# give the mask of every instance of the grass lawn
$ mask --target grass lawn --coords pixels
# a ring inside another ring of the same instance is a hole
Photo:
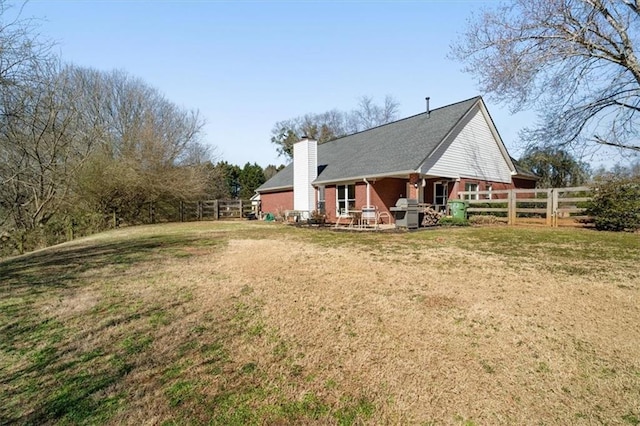
[[[573,229],[490,227],[430,230],[410,233],[350,233],[249,222],[205,222],[141,227],[113,231],[0,262],[0,424],[306,424],[640,424],[640,236]]]

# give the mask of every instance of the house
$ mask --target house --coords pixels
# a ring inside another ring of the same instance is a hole
[[[399,198],[409,198],[433,205],[437,209],[445,209],[449,198],[456,198],[459,191],[480,191],[535,187],[536,177],[517,167],[514,161],[509,155],[481,96],[419,114],[319,145],[313,140],[305,138],[294,145],[293,162],[257,189],[263,212],[275,213],[293,210],[304,212],[319,210],[325,213],[328,221],[336,221],[337,215],[375,205],[378,211],[389,213]]]

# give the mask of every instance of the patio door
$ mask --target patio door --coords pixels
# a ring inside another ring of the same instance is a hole
[[[434,198],[433,203],[437,210],[442,210],[446,209],[446,207],[448,196],[448,183],[436,182],[434,184]]]

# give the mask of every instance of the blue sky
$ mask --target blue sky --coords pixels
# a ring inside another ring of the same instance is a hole
[[[189,109],[198,109],[206,121],[204,141],[215,147],[218,158],[241,166],[247,162],[256,162],[263,166],[283,163],[269,137],[275,122],[312,112],[319,113],[333,108],[348,110],[355,108],[359,97],[367,95],[381,103],[387,93],[400,102],[400,118],[424,111],[426,96],[430,96],[432,109],[479,95],[474,78],[461,72],[462,65],[446,58],[450,45],[462,31],[471,12],[492,1],[216,1],[32,0],[24,7],[23,16],[38,18],[41,35],[56,42],[56,49],[65,61],[102,70],[123,69],[158,89],[174,102]],[[517,143],[518,129],[533,124],[535,117],[531,112],[511,116],[505,108],[485,98],[496,125],[511,154],[517,158],[521,153]]]

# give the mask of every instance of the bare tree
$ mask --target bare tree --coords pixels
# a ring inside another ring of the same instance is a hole
[[[0,86],[21,84],[33,77],[31,70],[43,60],[50,58],[50,50],[51,44],[38,38],[35,28],[35,23],[33,19],[23,18],[22,13],[22,6],[16,10],[11,4],[4,0],[0,0]]]
[[[62,66],[53,58],[31,64],[28,80],[0,86],[0,108],[4,113],[0,118],[0,230],[16,237],[17,245],[24,249],[26,235],[32,248],[48,239],[47,228],[54,217],[59,222],[95,213],[99,215],[116,211],[131,223],[137,223],[145,203],[193,198],[204,194],[211,181],[210,155],[201,141],[202,120],[197,112],[182,109],[165,99],[157,90],[122,72],[107,73],[70,66]]]
[[[331,110],[326,112],[318,114],[309,113],[298,117],[278,122],[274,126],[272,133],[271,142],[277,145],[278,154],[286,157],[291,158],[293,146],[298,141],[304,136],[312,138],[316,140],[320,143],[324,143],[330,141],[347,134],[347,114],[338,110]]]
[[[277,122],[272,130],[271,142],[276,144],[278,153],[290,159],[292,155],[293,144],[299,141],[301,137],[305,136],[315,139],[321,144],[341,137],[388,123],[396,119],[399,105],[392,96],[386,95],[383,106],[374,103],[373,98],[365,96],[360,98],[358,108],[348,112],[335,109],[322,113],[311,113],[283,121]]]
[[[99,148],[93,152],[78,179],[78,195],[94,209],[104,213],[116,211],[128,220],[134,221],[146,203],[170,199],[191,199],[204,195],[211,176],[209,149],[201,143],[201,131],[204,123],[197,111],[184,110],[169,101],[156,89],[122,71],[105,73],[87,69],[78,69],[78,73],[85,76],[84,80],[95,94],[88,97],[91,104],[87,110],[98,116],[94,121],[96,128],[93,133],[100,136]]]
[[[155,89],[121,71],[108,73],[61,64],[60,59],[49,53],[49,45],[38,40],[31,21],[20,19],[20,10],[13,19],[5,2],[0,0],[0,234],[10,239],[21,250],[51,241],[51,232],[60,232],[72,218],[118,210],[134,220],[145,202],[193,198],[205,193],[211,179],[210,154],[201,139],[203,121],[198,112],[183,109],[170,102]],[[0,252],[5,251],[4,244],[7,238],[0,240]]]
[[[65,175],[71,165],[67,160],[76,156],[76,148],[68,137],[67,127],[73,126],[74,111],[62,106],[68,93],[68,83],[59,74],[59,63],[49,52],[50,44],[38,40],[32,20],[21,18],[21,10],[14,11],[5,1],[0,1],[0,226],[6,229],[32,229],[48,221],[57,207],[61,194],[60,182],[66,182]]]
[[[359,101],[359,108],[351,112],[348,118],[349,133],[354,133],[388,123],[396,119],[397,117],[399,105],[390,95],[386,95],[383,105],[379,105],[375,104],[373,98],[366,96],[361,97]]]
[[[51,59],[39,63],[31,69],[30,80],[0,87],[0,104],[7,113],[2,117],[0,129],[0,152],[4,160],[0,164],[0,176],[4,184],[0,192],[0,202],[3,206],[2,223],[9,221],[10,228],[26,231],[33,230],[46,225],[66,201],[72,187],[75,174],[90,151],[94,138],[86,133],[75,102],[78,94],[72,75],[61,68],[55,60]]]
[[[537,109],[540,119],[537,127],[523,132],[521,137],[532,144],[582,148],[590,146],[605,145],[617,147],[627,152],[640,151],[638,119],[640,111],[640,65],[636,51],[640,46],[640,3],[636,0],[514,0],[483,12],[473,18],[461,39],[452,48],[452,56],[467,64],[465,70],[478,77],[481,90],[491,94],[495,100],[506,102],[513,112],[529,109]]]

